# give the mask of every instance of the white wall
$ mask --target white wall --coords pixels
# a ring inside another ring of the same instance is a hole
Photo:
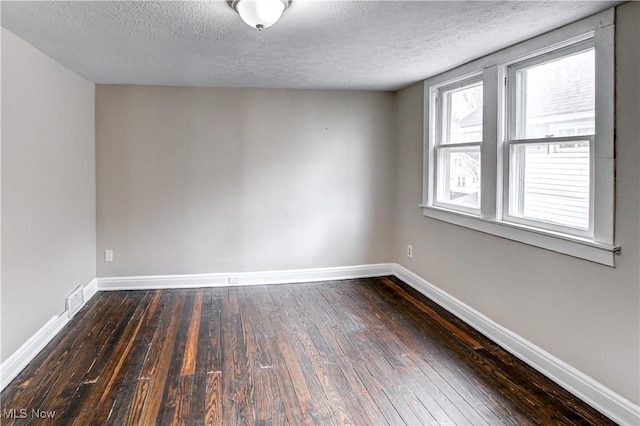
[[[1,174],[2,231],[1,242],[2,260],[1,279],[2,359],[4,360],[51,318],[65,310],[64,301],[67,294],[76,287],[90,282],[95,276],[95,220],[94,101],[95,85],[59,64],[7,30],[2,29],[2,154]]]
[[[617,177],[616,242],[623,247],[615,269],[504,239],[424,217],[418,205],[422,198],[423,86],[418,84],[399,92],[397,98],[398,151],[397,156],[398,229],[395,256],[400,264],[504,326],[588,375],[636,404],[640,403],[640,230],[640,198],[639,194],[640,164],[639,50],[640,4],[630,3],[620,7],[617,16]],[[413,259],[405,258],[406,244],[413,244]]]
[[[392,258],[394,167],[394,99],[392,93],[293,90],[224,89],[97,85],[96,120],[98,259],[98,276],[117,276],[255,271],[351,265],[384,262]],[[104,249],[114,249],[114,263],[103,262]]]

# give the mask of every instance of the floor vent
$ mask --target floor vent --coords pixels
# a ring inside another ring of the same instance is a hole
[[[83,305],[83,298],[82,287],[80,286],[73,291],[66,299],[66,307],[68,314],[69,318],[72,318],[80,309]]]

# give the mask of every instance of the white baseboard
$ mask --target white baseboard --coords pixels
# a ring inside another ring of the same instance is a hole
[[[97,279],[94,278],[92,281],[83,287],[83,298],[85,305],[87,301],[89,301],[98,291],[98,283]]]
[[[239,286],[312,282],[373,277],[379,276],[392,275],[395,266],[392,262],[382,264],[360,265],[352,266],[289,270],[253,272],[173,275],[97,278],[99,291],[157,289]]]
[[[58,316],[54,316],[10,356],[0,365],[0,390],[4,389],[26,366],[55,336],[69,321],[66,311]]]
[[[479,331],[505,349],[564,388],[613,420],[624,425],[640,425],[640,406],[636,405],[597,382],[583,373],[516,334],[496,323],[489,318],[400,265],[396,264],[393,274],[400,279]]]
[[[69,321],[69,316],[67,310],[59,315],[54,316],[46,323],[21,346],[3,362],[0,365],[0,391],[4,389],[26,366],[29,362],[35,358],[38,354],[57,334]],[[97,291],[97,282],[94,278],[92,281],[83,287],[83,306]]]

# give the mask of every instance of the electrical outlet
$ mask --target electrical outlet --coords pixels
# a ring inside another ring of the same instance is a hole
[[[407,256],[408,258],[412,258],[413,252],[413,250],[412,245],[407,245]]]
[[[236,276],[232,276],[228,277],[228,283],[231,284],[239,284],[240,280],[240,278]]]
[[[104,261],[107,262],[113,262],[113,250],[105,250],[104,257]]]

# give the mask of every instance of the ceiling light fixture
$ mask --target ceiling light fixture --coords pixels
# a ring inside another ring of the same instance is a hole
[[[278,21],[286,8],[290,5],[291,0],[232,0],[231,5],[246,24],[259,30],[270,27]]]

